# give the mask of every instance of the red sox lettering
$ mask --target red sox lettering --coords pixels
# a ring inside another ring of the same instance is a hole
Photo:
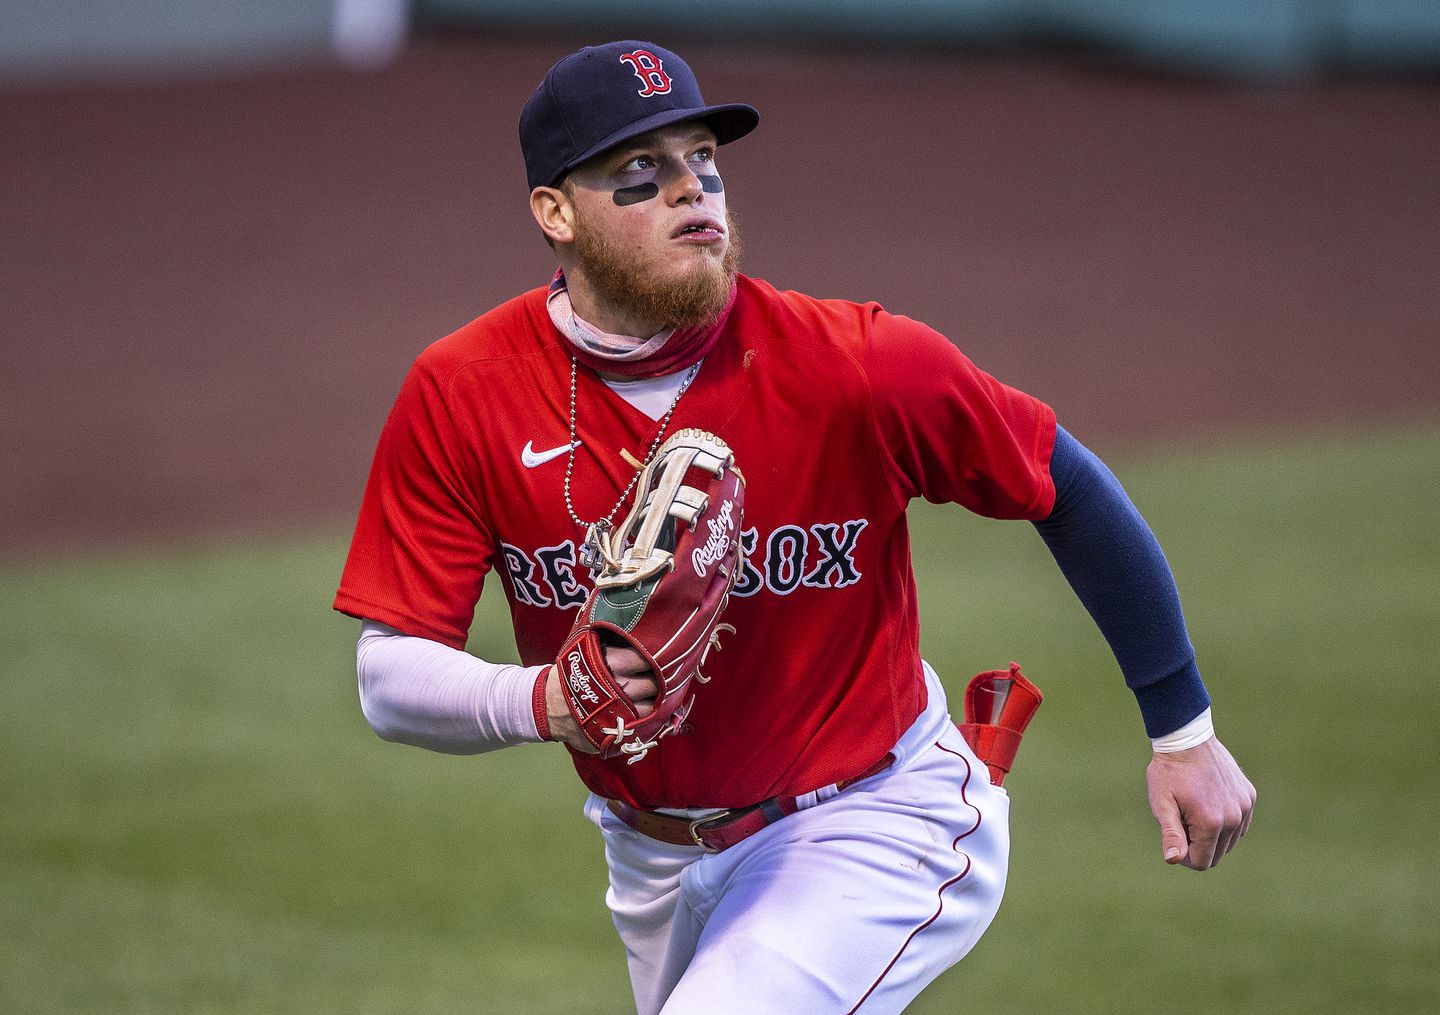
[[[743,551],[741,573],[731,594],[744,599],[766,590],[775,595],[788,595],[799,588],[842,589],[857,583],[863,577],[856,560],[857,543],[869,519],[855,519],[838,523],[786,524],[762,537],[757,527],[748,527],[739,534]],[[585,602],[586,589],[580,576],[585,570],[578,562],[578,548],[572,539],[531,550],[501,542],[502,570],[517,602],[534,607],[556,607],[563,610],[576,609]],[[705,575],[706,561],[720,560],[728,544],[717,539],[715,523],[727,517],[722,506],[721,514],[712,520],[710,538],[691,555],[697,574]]]
[[[862,577],[854,558],[858,537],[868,524],[868,519],[857,519],[839,523],[815,523],[806,528],[799,525],[782,525],[773,530],[763,542],[764,551],[761,555],[758,548],[762,545],[758,530],[750,527],[742,532],[743,563],[741,576],[732,594],[743,598],[757,594],[764,588],[777,595],[787,595],[802,586],[819,589],[840,589],[856,584]]]
[[[578,575],[586,570],[579,563],[577,544],[572,539],[559,544],[538,548],[530,552],[504,542],[500,546],[503,563],[503,570],[517,602],[534,607],[556,606],[563,610],[577,609],[585,603],[587,592]]]

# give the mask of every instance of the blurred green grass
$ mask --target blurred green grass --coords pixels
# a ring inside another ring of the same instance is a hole
[[[0,709],[0,1010],[20,1012],[616,1012],[628,1007],[623,955],[603,908],[604,872],[596,834],[578,813],[583,794],[561,752],[534,746],[463,760],[381,743],[362,722],[353,691],[353,623],[328,612],[347,535],[50,562],[0,569],[0,655],[7,673]],[[1047,694],[1012,778],[1014,853],[1006,904],[978,948],[915,1002],[912,1012],[1416,1011],[1440,1009],[1440,893],[1431,852],[1440,832],[1433,802],[1440,784],[1433,729],[1440,705],[1436,676],[1440,433],[1278,439],[1226,451],[1119,458],[1113,464],[1160,536],[1176,571],[1223,737],[1261,791],[1253,830],[1238,852],[1206,875],[1164,867],[1143,795],[1146,748],[1137,714],[1104,646],[1031,530],[919,504],[913,516],[925,651],[956,698],[969,673],[1018,658]],[[478,630],[509,630],[494,591],[481,603]],[[514,658],[507,632],[471,644],[490,658]]]

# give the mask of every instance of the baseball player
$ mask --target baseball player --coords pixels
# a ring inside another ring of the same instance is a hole
[[[565,743],[589,795],[584,811],[602,838],[609,875],[608,905],[625,948],[638,1012],[896,1012],[970,950],[996,913],[1007,876],[1008,800],[991,740],[977,750],[951,719],[943,687],[921,656],[906,507],[916,496],[1034,525],[1112,648],[1155,747],[1146,778],[1165,861],[1204,871],[1231,850],[1249,825],[1255,792],[1216,735],[1171,573],[1155,540],[1110,471],[1058,424],[1047,405],[986,375],[933,329],[872,304],[816,299],[738,273],[740,243],[716,152],[755,129],[760,115],[748,104],[707,105],[688,65],[653,43],[626,41],[586,48],[555,63],[525,106],[518,125],[533,215],[560,266],[552,281],[508,301],[423,351],[408,374],[382,433],[334,607],[363,621],[357,652],[362,710],[382,738],[461,755],[538,741]],[[483,580],[494,571],[508,599],[521,666],[492,664],[463,652]]]

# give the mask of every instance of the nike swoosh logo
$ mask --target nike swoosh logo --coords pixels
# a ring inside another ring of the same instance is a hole
[[[582,443],[578,440],[572,445],[567,443],[553,448],[538,452],[533,449],[533,442],[529,441],[522,450],[521,456],[522,464],[527,468],[534,468],[566,454],[573,447],[577,447]]]

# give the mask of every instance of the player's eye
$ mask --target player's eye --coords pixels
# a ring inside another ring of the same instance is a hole
[[[641,172],[654,169],[659,164],[652,157],[645,155],[633,157],[624,163],[620,168],[620,172]]]
[[[708,164],[713,163],[715,158],[715,153],[713,149],[709,148],[703,148],[694,153],[691,157],[693,162]]]

